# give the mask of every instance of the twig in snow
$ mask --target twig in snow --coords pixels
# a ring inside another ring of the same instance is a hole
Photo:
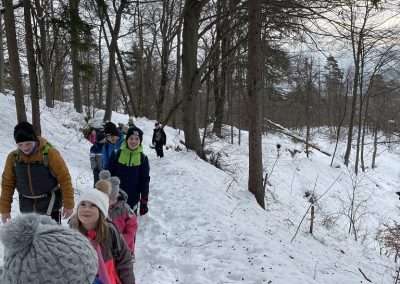
[[[311,203],[307,210],[300,222],[298,227],[297,228],[296,232],[292,239],[291,240],[292,243],[297,234],[299,230],[301,225],[307,214],[312,205]]]
[[[372,283],[372,282],[365,274],[359,267],[358,269],[363,276],[367,281]]]

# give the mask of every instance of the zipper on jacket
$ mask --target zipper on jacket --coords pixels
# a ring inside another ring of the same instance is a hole
[[[32,184],[31,174],[30,167],[31,163],[29,161],[28,166],[28,172],[29,188],[32,195],[33,196],[35,196],[33,191]],[[33,212],[36,212],[36,199],[33,199]]]
[[[130,156],[128,166],[132,166],[131,165],[132,151],[130,151]]]

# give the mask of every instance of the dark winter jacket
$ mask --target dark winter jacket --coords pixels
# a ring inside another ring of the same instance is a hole
[[[120,149],[121,146],[125,140],[124,135],[125,135],[121,130],[120,134],[120,138],[116,144],[109,143],[108,140],[105,144],[102,149],[103,168],[103,169],[107,169],[110,157],[114,152],[116,150]]]
[[[101,171],[103,170],[102,153],[102,149],[104,145],[104,143],[100,143],[96,141],[91,147],[90,150],[90,156],[91,168],[92,170],[97,169],[95,170]]]
[[[159,127],[161,128],[155,128],[153,131],[152,143],[155,145],[165,145],[166,143],[166,135],[163,129],[163,128]]]
[[[150,168],[147,156],[143,154],[143,146],[141,145],[133,151],[126,147],[126,143],[123,143],[120,150],[113,153],[110,159],[108,169],[112,176],[118,176],[121,182],[120,186],[128,195],[128,203],[131,208],[134,208],[138,203],[141,198],[147,200],[148,200],[150,176],[149,175]]]

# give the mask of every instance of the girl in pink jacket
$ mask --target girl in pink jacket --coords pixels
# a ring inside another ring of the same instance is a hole
[[[109,195],[110,200],[108,214],[109,218],[112,222],[117,228],[122,235],[131,253],[132,261],[134,261],[135,257],[134,253],[135,249],[135,237],[138,229],[137,216],[127,203],[128,196],[124,191],[119,188],[120,181],[118,177],[112,177],[109,171],[105,170],[100,172],[99,178],[107,180],[111,183],[112,187],[111,193]]]

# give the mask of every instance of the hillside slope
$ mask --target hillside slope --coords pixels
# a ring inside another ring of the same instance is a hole
[[[359,239],[356,243],[353,235],[348,235],[348,220],[345,215],[354,176],[337,160],[338,169],[329,167],[330,158],[316,151],[308,159],[302,151],[292,157],[286,149],[303,150],[302,146],[280,135],[268,135],[263,139],[264,166],[269,175],[266,212],[259,208],[253,196],[246,190],[248,162],[247,135],[243,132],[242,145],[232,145],[222,140],[208,139],[207,147],[220,155],[219,159],[226,172],[216,168],[200,159],[190,151],[174,151],[183,135],[173,128],[166,127],[168,149],[162,159],[157,158],[154,150],[149,148],[154,121],[139,117],[136,124],[145,132],[143,144],[150,161],[151,175],[149,213],[139,219],[135,271],[137,283],[300,283],[367,283],[360,270],[374,283],[394,283],[396,265],[389,259],[379,255],[374,238],[378,225],[398,215],[397,200],[393,193],[399,184],[399,171],[400,159],[396,153],[383,152],[379,157],[377,169],[358,176],[356,190],[359,207]],[[66,161],[71,173],[77,196],[92,186],[92,175],[88,156],[90,144],[77,129],[85,125],[83,116],[74,112],[70,104],[58,102],[53,110],[41,106],[41,114],[43,135],[59,149]],[[6,156],[15,146],[12,134],[16,121],[14,98],[0,94],[0,129],[4,137],[0,141],[0,169],[3,169]],[[308,234],[309,214],[305,214],[310,204],[303,194],[309,191],[319,199],[316,205],[316,218],[313,235]],[[316,136],[315,142],[329,151],[333,146],[322,136]],[[127,123],[128,115],[113,113],[112,121]],[[12,214],[19,214],[17,200],[14,201]],[[94,120],[100,120],[104,112],[98,110]],[[278,158],[276,147],[277,143],[282,145]]]

